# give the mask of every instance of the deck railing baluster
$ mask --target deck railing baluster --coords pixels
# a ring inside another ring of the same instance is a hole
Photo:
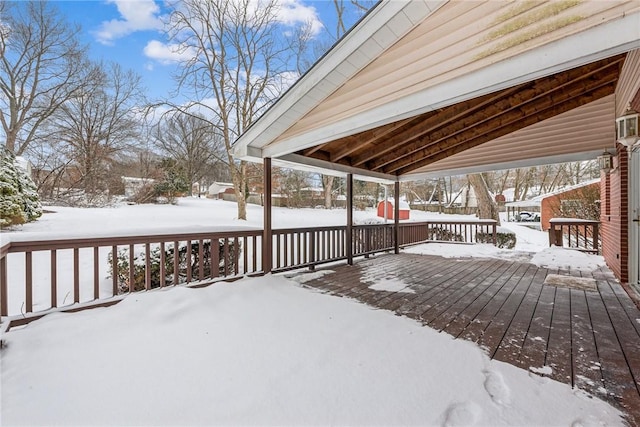
[[[25,298],[25,312],[29,313],[33,311],[33,287],[32,264],[32,253],[33,252],[29,251],[25,253],[25,282],[26,287]]]
[[[0,260],[0,316],[8,316],[8,295],[7,272],[7,257],[3,256]]]
[[[229,240],[228,238],[224,238],[224,250],[223,254],[224,260],[223,262],[224,266],[224,277],[229,276],[229,269],[230,257],[229,250],[230,252],[229,244]]]
[[[134,245],[130,243],[129,248],[129,291],[130,293],[134,291],[135,275],[134,251]]]
[[[159,245],[160,251],[159,281],[159,285],[161,288],[165,286],[166,282],[166,263],[165,242],[161,241]]]
[[[94,292],[94,300],[99,299],[99,247],[93,247],[93,272]]]
[[[247,247],[248,237],[244,236],[242,241],[243,247],[242,251],[243,253],[243,274],[247,274],[248,270],[248,245]]]
[[[80,275],[79,268],[79,248],[73,248],[73,267],[74,285],[73,290],[74,288],[74,303],[80,303],[80,286],[79,281],[80,283],[79,276]]]
[[[57,307],[57,251],[54,249],[50,251],[50,269],[51,281],[50,279],[51,285],[51,307],[53,308]]]
[[[219,260],[220,252],[220,242],[218,238],[211,238],[211,278],[215,278],[219,277],[220,269],[220,258]]]
[[[199,242],[198,253],[198,267],[199,265],[198,274],[198,280],[204,280],[204,240],[200,238]]]
[[[118,249],[117,245],[112,245],[112,261],[111,265],[112,273],[112,296],[116,296],[118,293]]]
[[[185,255],[186,265],[186,283],[191,283],[192,281],[192,275],[193,273],[192,269],[193,265],[192,266],[193,261],[192,256],[192,243],[191,239],[188,239],[186,245],[186,251]]]
[[[174,241],[173,260],[173,284],[174,286],[178,284],[179,282],[179,243],[178,241]]]
[[[150,244],[146,242],[145,247],[145,290],[150,290],[151,288],[151,257]]]

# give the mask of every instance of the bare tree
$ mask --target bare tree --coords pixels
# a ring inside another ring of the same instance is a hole
[[[0,12],[0,122],[5,135],[7,148],[18,155],[23,154],[35,137],[37,131],[63,103],[73,97],[82,84],[78,77],[84,52],[78,41],[79,28],[63,20],[57,10],[44,1],[32,1],[28,2],[2,2]]]
[[[470,184],[474,191],[476,196],[478,207],[479,218],[484,219],[493,219],[497,221],[499,226],[500,224],[499,211],[495,200],[492,198],[484,178],[481,174],[471,174],[467,176]]]
[[[79,186],[90,196],[106,190],[106,175],[109,164],[115,156],[131,146],[139,135],[139,105],[143,105],[144,97],[140,77],[132,71],[125,71],[117,64],[86,64],[82,78],[85,83],[81,91],[61,105],[53,118],[54,133],[52,137],[60,141],[61,148],[67,150],[77,169],[77,178]]]
[[[339,39],[346,33],[348,24],[346,21],[346,15],[349,10],[344,0],[333,0],[333,3],[336,15],[336,25],[334,37],[334,41]],[[332,206],[332,194],[335,177],[330,175],[322,175],[321,178],[324,194],[324,207],[329,210]],[[364,13],[372,6],[368,2],[355,0],[351,0],[351,5],[355,8],[357,13]]]
[[[283,90],[283,77],[287,71],[287,63],[281,59],[289,48],[285,33],[278,28],[278,2],[274,0],[257,2],[250,0],[224,1],[207,0],[186,0],[177,4],[169,19],[171,40],[192,57],[181,65],[177,77],[178,89],[193,98],[192,108],[182,110],[203,112],[212,125],[216,127],[224,145],[237,199],[239,219],[246,219],[246,161],[234,161],[231,154],[232,143],[252,122]]]
[[[177,112],[173,114],[168,114],[164,116],[162,121],[155,127],[152,137],[158,147],[164,154],[173,159],[183,168],[191,186],[189,192],[191,196],[194,183],[200,182],[214,164],[221,161],[226,164],[222,139],[213,126],[208,122],[198,115],[191,115]]]
[[[287,197],[287,207],[292,208],[299,208],[303,206],[303,197],[302,190],[309,185],[308,180],[308,174],[301,171],[290,169],[280,169],[280,192]]]

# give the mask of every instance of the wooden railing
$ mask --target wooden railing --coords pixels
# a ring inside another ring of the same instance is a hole
[[[0,249],[0,315],[29,313],[72,303],[77,303],[106,298],[131,291],[144,290],[171,285],[247,274],[261,270],[260,253],[262,230],[243,230],[219,232],[173,234],[11,242]],[[21,296],[10,295],[9,290],[16,292],[15,282],[23,283]],[[9,307],[9,303],[18,301],[21,305]],[[34,292],[38,298],[34,301]]]
[[[0,247],[0,314],[4,316],[33,313],[58,307],[116,297],[125,293],[179,284],[196,284],[262,273],[262,248],[263,230],[231,230],[224,231],[193,233],[12,242]],[[352,242],[347,243],[347,226],[277,229],[273,229],[271,247],[273,272],[316,266],[325,263],[348,259],[350,250],[351,256],[366,256],[395,249],[394,224],[356,225],[352,227]],[[496,226],[494,221],[479,220],[468,222],[431,221],[399,224],[398,243],[400,247],[430,241],[447,241],[472,243],[480,241],[495,244]]]
[[[590,253],[596,254],[600,253],[600,248],[599,221],[570,218],[554,218],[550,220],[549,237],[549,245],[571,248]]]

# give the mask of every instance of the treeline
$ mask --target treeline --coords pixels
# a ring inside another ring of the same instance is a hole
[[[163,4],[168,11],[162,33],[167,46],[178,46],[174,60],[175,82],[163,99],[150,99],[140,76],[116,63],[91,60],[87,46],[80,42],[81,27],[66,20],[53,4],[46,1],[0,2],[0,125],[5,147],[12,154],[28,158],[32,164],[38,191],[47,198],[91,205],[107,204],[111,195],[121,190],[121,174],[160,180],[177,173],[186,181],[187,193],[191,192],[195,182],[202,186],[215,180],[232,182],[238,199],[238,218],[246,219],[245,198],[249,190],[250,166],[231,157],[231,144],[255,119],[371,6],[374,2],[334,0],[332,4],[337,17],[337,29],[320,28],[309,23],[290,23],[279,16],[281,4],[278,0],[252,1],[185,0],[176,4]]]

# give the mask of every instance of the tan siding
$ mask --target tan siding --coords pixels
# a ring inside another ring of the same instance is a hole
[[[582,1],[556,15],[546,17],[530,25],[489,40],[490,32],[517,19],[517,16],[498,24],[495,22],[515,3],[493,1],[483,2],[454,1],[447,3],[421,24],[341,87],[279,137],[277,142],[351,116],[420,91],[550,42],[618,18],[629,12],[640,9],[640,1],[598,1]],[[522,37],[523,41],[515,46],[486,57],[480,56],[517,37]],[[545,28],[560,19],[579,19],[571,24],[543,33]],[[536,29],[536,24],[542,33],[530,40],[526,40],[526,33]],[[546,7],[546,2],[537,9]]]
[[[533,158],[572,153],[578,153],[613,148],[615,136],[614,117],[614,94],[599,100],[486,143],[420,169],[413,172],[413,174],[453,169],[486,164],[487,165]]]
[[[628,105],[632,100],[640,88],[640,49],[636,49],[636,50],[629,52],[623,66],[616,90],[616,116],[622,116],[626,110]]]

